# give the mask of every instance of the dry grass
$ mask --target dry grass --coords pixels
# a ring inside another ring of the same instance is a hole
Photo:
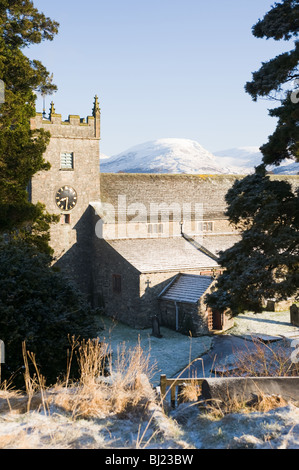
[[[142,348],[138,345],[133,349],[126,349],[125,345],[117,352],[117,359],[113,367],[110,352],[107,345],[96,341],[82,342],[78,350],[78,360],[80,372],[80,380],[70,387],[66,384],[58,385],[53,399],[55,405],[71,413],[73,417],[97,417],[109,414],[122,414],[139,408],[143,412],[154,398],[154,392],[149,382],[151,371],[149,367],[149,358],[144,356]],[[109,374],[105,377],[104,370],[106,357],[110,358],[108,366]]]
[[[253,338],[254,346],[254,350],[246,350],[235,353],[236,361],[233,371],[233,376],[248,377],[252,377],[299,376],[299,364],[291,361],[290,354],[288,350],[282,346],[281,347],[273,346],[264,343],[257,339]],[[250,401],[240,398],[227,396],[225,400],[221,401],[214,400],[210,402],[205,401],[202,409],[209,413],[210,417],[219,419],[228,414],[241,412],[246,413],[257,411],[266,412],[276,408],[285,406],[287,403],[282,397],[275,395],[268,396],[261,391],[257,391],[257,394]],[[180,402],[192,402],[203,406],[203,402],[199,400],[201,392],[200,387],[196,382],[196,378],[190,378],[181,390],[179,396]],[[224,377],[232,376],[232,373],[226,370],[217,376]]]
[[[26,394],[9,389],[8,384],[3,384],[0,390],[0,413],[10,412],[25,413],[34,410],[38,410],[42,407],[45,414],[49,413],[49,407],[53,405],[71,414],[72,418],[85,417],[97,417],[110,414],[122,414],[138,410],[144,412],[147,408],[149,403],[155,400],[155,393],[149,382],[153,370],[149,367],[149,357],[145,356],[139,343],[134,349],[126,349],[125,344],[117,351],[117,358],[113,366],[108,345],[97,340],[79,341],[72,337],[65,381],[57,384],[50,389],[45,389],[45,380],[38,370],[35,355],[27,351],[25,343],[23,345],[23,356],[25,368],[24,378],[26,390]],[[76,354],[80,373],[79,379],[75,382],[70,381],[71,362]],[[31,377],[29,370],[29,359],[34,367],[34,373]],[[104,373],[108,367],[108,374]]]
[[[32,353],[26,350],[26,344],[24,341],[22,344],[23,358],[25,367],[25,371],[24,375],[25,385],[28,399],[27,408],[28,413],[31,409],[31,405],[33,398],[40,400],[42,404],[46,415],[46,408],[45,387],[46,379],[41,375],[37,365],[35,354]],[[29,369],[28,357],[30,359],[34,367],[35,372],[32,378]]]
[[[200,400],[201,388],[196,382],[195,379],[190,379],[181,390],[178,398],[180,402],[192,402],[193,405],[199,405],[202,412],[207,413],[210,418],[220,419],[229,414],[234,413],[249,413],[257,411],[262,412],[267,412],[273,409],[279,408],[287,405],[287,401],[280,396],[276,395],[268,395],[257,389],[257,394],[249,400],[241,397],[230,396],[228,392],[226,397],[221,400],[214,399],[210,400]]]
[[[21,414],[28,412],[30,410],[36,410],[41,408],[45,402],[40,393],[36,393],[30,400],[28,396],[18,391],[9,390],[5,391],[1,390],[0,393],[0,414],[9,412]]]
[[[42,406],[46,412],[45,385],[45,380],[39,371],[34,354],[27,351],[25,341],[22,345],[23,358],[25,369],[24,374],[24,378],[26,393],[14,390],[11,383],[4,381],[0,387],[0,413],[5,413],[10,412],[22,414],[28,412],[33,409],[36,410]],[[30,359],[34,367],[35,372],[33,376],[30,375],[28,358]]]
[[[31,443],[30,439],[25,431],[21,430],[17,435],[15,434],[7,434],[0,436],[0,449],[6,449],[13,448],[15,447],[15,443],[18,442],[18,447],[24,449],[30,449],[31,447]]]
[[[284,346],[278,347],[275,345],[267,344],[257,339],[253,338],[252,340],[255,348],[253,351],[246,350],[236,353],[236,370],[234,371],[234,375],[241,376],[261,377],[288,376],[299,376],[299,364],[292,362],[289,351]]]
[[[197,377],[189,378],[186,386],[181,389],[180,401],[193,402],[178,408],[178,414],[173,419],[162,405],[149,381],[153,371],[149,366],[149,356],[145,355],[139,343],[134,349],[127,349],[125,344],[120,345],[113,363],[109,347],[98,340],[81,341],[71,338],[66,374],[64,381],[47,390],[44,379],[37,368],[35,356],[27,351],[24,344],[23,350],[25,370],[24,376],[26,388],[26,394],[10,389],[5,383],[0,390],[0,420],[2,424],[0,435],[0,449],[65,448],[160,448],[194,448],[193,442],[189,435],[190,430],[195,437],[199,432],[202,443],[202,431],[206,424],[208,433],[211,426],[228,426],[228,431],[234,440],[234,429],[229,430],[229,424],[233,414],[249,414],[256,411],[264,413],[279,407],[283,407],[287,404],[280,396],[268,396],[259,392],[250,402],[240,397],[236,399],[228,396],[226,400],[198,402],[201,389],[197,384]],[[80,373],[79,379],[75,382],[70,379],[72,361],[77,361]],[[245,366],[245,358],[242,358],[243,370],[251,371],[255,360],[247,356],[249,364]],[[259,346],[255,352],[260,363],[267,364]],[[244,423],[245,431],[252,433],[246,416]],[[33,366],[33,375],[29,375],[29,364],[31,371]],[[285,364],[284,359],[280,359],[278,364]],[[225,433],[216,439],[224,439]],[[284,369],[279,365],[278,372]]]
[[[178,393],[178,401],[181,402],[196,402],[201,393],[201,386],[196,382],[196,378],[192,378],[187,380],[183,387],[181,387]]]
[[[145,429],[141,434],[141,423],[136,442],[137,448],[146,446],[159,435],[167,434],[169,418],[164,414],[162,405],[158,403],[156,394],[150,383],[150,379],[153,373],[153,369],[149,364],[150,357],[145,355],[139,343],[134,349],[127,349],[124,343],[119,347],[115,360],[112,364],[111,352],[106,344],[93,340],[79,342],[72,337],[69,351],[66,376],[64,381],[49,389],[45,389],[45,381],[37,369],[35,356],[27,351],[24,343],[23,350],[25,369],[24,375],[26,390],[26,394],[5,389],[0,394],[0,414],[2,411],[4,420],[10,420],[11,413],[26,414],[30,411],[41,410],[50,419],[52,415],[61,415],[73,420],[100,418],[128,419],[132,422],[142,423],[148,421]],[[34,436],[29,437],[23,432],[16,435],[8,434],[0,435],[0,448],[8,448],[17,446],[15,439],[20,443],[21,448],[28,448]],[[79,366],[80,378],[75,382],[70,381],[71,362],[76,358]],[[50,436],[49,445],[53,445],[56,431],[51,430],[50,421],[47,434]],[[32,427],[37,437],[42,432],[38,423]],[[34,375],[30,376],[29,369],[30,360],[34,367]],[[3,414],[11,412],[7,416]]]
[[[135,445],[140,448],[149,447],[156,439],[177,441],[182,438],[180,428],[174,421],[171,426],[171,420],[159,402],[150,382],[153,370],[149,365],[150,357],[145,355],[139,343],[134,349],[127,349],[125,344],[120,345],[113,363],[111,352],[105,342],[101,343],[97,340],[79,341],[72,337],[70,347],[65,380],[46,390],[45,381],[38,369],[34,355],[26,351],[24,343],[23,348],[25,371],[24,375],[26,390],[26,394],[10,389],[5,383],[0,390],[0,412],[5,420],[13,419],[14,413],[25,414],[33,410],[42,410],[47,418],[57,414],[71,421],[72,426],[80,423],[79,418],[128,419],[132,422],[141,422]],[[279,396],[268,396],[260,392],[250,401],[240,398],[232,398],[228,396],[224,401],[198,402],[201,391],[194,378],[186,379],[187,385],[181,389],[180,401],[189,402],[199,411],[210,420],[219,420],[231,413],[266,412],[288,404]],[[238,365],[240,375],[263,375],[267,376],[293,374],[294,370],[290,369],[290,359],[283,350],[256,342],[255,351],[237,355]],[[0,436],[0,448],[14,447],[17,441],[22,448],[28,448],[34,436],[27,436],[23,430],[15,434],[8,432]],[[71,365],[76,359],[81,374],[75,383],[70,380]],[[49,423],[48,434],[52,446],[58,430],[53,431]],[[29,362],[32,361],[34,372],[32,377],[29,372]],[[38,436],[40,431],[36,429],[36,438],[38,443]],[[43,422],[42,426],[48,426]],[[73,445],[67,441],[67,445]]]
[[[79,343],[74,337],[72,339],[66,376],[64,382],[58,383],[50,389],[45,389],[43,379],[36,368],[33,378],[29,373],[29,359],[36,366],[35,356],[27,352],[24,345],[24,352],[26,395],[22,395],[11,390],[4,390],[0,396],[0,411],[21,413],[28,414],[28,411],[43,410],[47,420],[41,422],[37,421],[33,414],[33,419],[29,434],[22,430],[14,435],[10,432],[0,435],[0,448],[26,448],[39,445],[43,437],[43,445],[55,446],[57,439],[57,430],[52,416],[64,416],[74,424],[80,426],[80,419],[103,418],[105,422],[113,422],[124,419],[135,424],[138,433],[133,445],[137,448],[145,448],[156,439],[166,439],[171,440],[180,434],[179,427],[166,416],[154,390],[149,380],[154,370],[149,365],[149,356],[145,355],[139,343],[134,349],[127,349],[124,343],[119,347],[115,361],[112,363],[110,351],[105,343],[101,343],[97,340],[83,341]],[[72,382],[70,378],[71,361],[77,356],[80,374],[79,380]],[[70,432],[68,427],[68,435],[63,437],[62,445],[66,447],[76,445],[70,442]],[[9,414],[1,418],[6,422],[15,419]],[[108,367],[109,374],[104,373]],[[46,431],[42,427],[49,427]],[[105,360],[109,357],[109,363]],[[145,429],[141,430],[145,423]]]
[[[267,395],[261,392],[257,392],[259,393],[249,401],[243,400],[239,398],[227,396],[226,400],[213,400],[205,403],[204,411],[205,411],[210,419],[222,419],[224,416],[235,413],[246,413],[248,414],[254,412],[267,412],[274,409],[286,406],[287,402],[281,397],[276,395]]]

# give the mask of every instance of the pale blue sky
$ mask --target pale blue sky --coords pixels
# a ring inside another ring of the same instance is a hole
[[[102,115],[101,153],[114,155],[132,146],[155,139],[172,137],[194,139],[211,152],[241,146],[261,146],[275,129],[276,120],[268,116],[267,109],[274,104],[264,100],[254,103],[244,89],[245,82],[251,80],[251,74],[260,67],[262,61],[266,61],[293,46],[285,42],[253,38],[251,28],[270,8],[274,1],[267,0],[90,0],[85,2],[77,0],[34,0],[35,7],[60,23],[60,30],[54,41],[35,46],[25,52],[32,58],[40,59],[53,75],[59,91],[52,97],[47,97],[46,104],[47,113],[52,99],[57,113],[61,113],[64,120],[71,114],[79,114],[82,118],[91,114],[94,95],[98,93]],[[42,112],[42,101],[38,100],[37,110]]]

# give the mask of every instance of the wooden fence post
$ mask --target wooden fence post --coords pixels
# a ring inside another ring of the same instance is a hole
[[[161,395],[162,399],[165,399],[166,393],[166,381],[167,383],[166,375],[161,375],[160,380],[160,385]]]
[[[171,386],[171,407],[174,408],[175,408],[176,398],[176,384],[174,381]]]

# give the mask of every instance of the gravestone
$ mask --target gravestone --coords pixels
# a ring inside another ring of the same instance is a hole
[[[290,310],[291,324],[295,326],[299,326],[299,307],[295,304],[293,304],[290,308]]]
[[[158,317],[155,315],[152,319],[152,336],[154,336],[158,338],[162,338],[162,335],[160,333],[160,325]]]

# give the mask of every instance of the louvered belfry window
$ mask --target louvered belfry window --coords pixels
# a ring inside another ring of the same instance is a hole
[[[73,153],[62,153],[61,156],[61,162],[60,160],[62,170],[72,170],[74,167],[74,157]]]

